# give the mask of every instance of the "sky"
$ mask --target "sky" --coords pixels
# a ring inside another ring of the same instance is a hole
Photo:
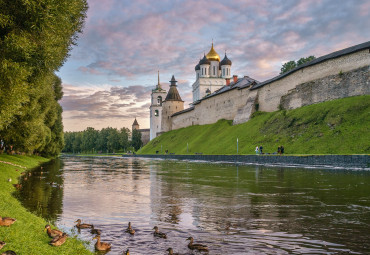
[[[99,130],[108,127],[120,128],[125,127],[130,128],[136,117],[141,128],[149,128],[149,111],[151,90],[156,87],[158,70],[162,87],[168,91],[169,81],[173,74],[178,82],[178,90],[187,107],[192,101],[191,87],[195,80],[195,66],[204,53],[207,54],[213,41],[215,49],[223,60],[226,50],[228,58],[232,61],[231,74],[241,77],[247,75],[259,81],[263,81],[277,76],[283,63],[312,55],[317,57],[365,42],[370,40],[370,1],[366,0],[233,0],[226,1],[200,0],[128,0],[88,0],[89,8],[83,31],[66,62],[57,74],[62,78],[64,95],[60,103],[63,108],[63,121],[65,131],[83,131],[89,126]]]

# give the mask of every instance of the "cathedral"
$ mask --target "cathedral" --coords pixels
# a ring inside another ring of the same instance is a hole
[[[206,96],[211,94],[225,86],[230,84],[231,74],[231,68],[232,62],[227,56],[225,51],[225,56],[221,62],[221,60],[212,43],[211,49],[198,63],[195,67],[196,79],[192,86],[193,104]],[[150,140],[151,140],[158,136],[160,133],[172,130],[172,121],[171,117],[173,114],[184,110],[184,100],[183,102],[177,88],[175,76],[172,76],[168,93],[161,87],[159,79],[159,71],[158,74],[158,83],[155,89],[153,89],[151,94],[150,117]]]

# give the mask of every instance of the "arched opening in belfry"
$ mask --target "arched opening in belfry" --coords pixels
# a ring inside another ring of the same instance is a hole
[[[162,98],[163,97],[159,96],[157,98],[157,104],[161,106],[162,106]]]
[[[157,116],[159,116],[159,111],[157,110],[156,109],[154,115]]]

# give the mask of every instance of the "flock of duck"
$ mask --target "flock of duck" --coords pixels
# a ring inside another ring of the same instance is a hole
[[[74,225],[79,229],[91,229],[91,233],[97,235],[92,239],[96,239],[97,241],[95,244],[95,249],[98,251],[109,251],[111,248],[111,244],[106,242],[101,242],[101,230],[97,229],[95,229],[93,224],[80,223],[82,222],[79,218],[78,220],[74,222],[78,224]],[[193,237],[188,237],[187,240],[189,240],[188,248],[192,250],[196,250],[202,252],[208,252],[208,248],[206,245],[194,243]],[[164,233],[160,232],[158,227],[154,225],[154,231],[153,233],[154,237],[162,238],[166,239],[167,235]],[[129,222],[127,228],[124,232],[134,235],[135,231],[132,227],[131,222]],[[168,252],[168,255],[181,255],[178,253],[174,253],[172,248],[168,248],[166,251]],[[129,255],[129,249],[127,249],[124,254]],[[60,232],[62,231],[57,230]]]
[[[91,233],[96,235],[93,239],[97,240],[95,244],[95,249],[98,251],[109,251],[111,248],[111,244],[106,242],[101,242],[101,230],[93,228],[95,226],[91,224],[81,223],[80,219],[74,222],[78,224],[74,225],[79,229],[91,229]],[[57,229],[52,229],[50,225],[46,225],[44,229],[52,240],[49,243],[50,245],[55,246],[60,246],[66,242],[68,235],[65,233]],[[196,250],[202,252],[208,252],[208,248],[206,245],[193,243],[193,236],[186,239],[189,240],[188,248],[192,250]],[[0,226],[5,226],[9,227],[17,220],[9,217],[0,217]],[[153,234],[155,237],[167,239],[167,234],[160,232],[157,226],[155,225]],[[130,221],[127,228],[125,232],[134,235],[135,231],[132,227]],[[16,255],[15,251],[8,250],[0,255]],[[178,253],[174,253],[172,247],[167,249],[169,255],[181,255]],[[5,246],[6,242],[0,241],[0,250]],[[124,254],[129,255],[129,249],[127,249]]]

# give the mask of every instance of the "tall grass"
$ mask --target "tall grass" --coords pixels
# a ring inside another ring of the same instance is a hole
[[[9,250],[14,250],[18,255],[49,254],[47,255],[70,254],[93,254],[85,248],[81,242],[74,238],[68,238],[65,244],[60,247],[52,247],[47,243],[51,240],[43,230],[47,223],[44,219],[37,216],[28,211],[21,204],[12,194],[17,190],[11,185],[17,183],[21,172],[39,165],[39,164],[48,161],[44,158],[35,156],[20,156],[0,155],[0,169],[0,216],[16,218],[17,220],[14,224],[9,227],[0,227],[0,241],[4,241],[7,243],[0,253]],[[3,163],[4,162],[12,163],[11,164]],[[11,178],[11,182],[7,181]]]

